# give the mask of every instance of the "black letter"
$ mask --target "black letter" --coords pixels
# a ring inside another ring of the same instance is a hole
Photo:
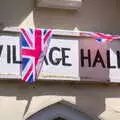
[[[44,58],[45,64],[48,65],[48,62],[45,54]]]
[[[16,58],[16,46],[15,45],[11,46],[13,47],[13,63],[20,64],[21,64],[21,61],[17,61]]]
[[[119,69],[120,67],[120,52],[118,51],[116,52],[117,56],[117,63]]]
[[[97,63],[101,63],[102,67],[105,68],[105,64],[104,63],[101,55],[98,49],[97,51],[94,62],[93,63],[92,67],[95,67]]]
[[[7,63],[11,63],[11,49],[10,45],[7,45]]]
[[[54,65],[58,65],[60,63],[61,59],[62,58],[56,58],[54,62],[53,57],[53,51],[55,51],[55,50],[60,52],[60,48],[56,47],[52,47],[54,48],[51,48],[49,54],[49,58],[50,62]]]
[[[110,61],[110,52],[111,51],[107,50],[107,67],[110,68],[116,68],[116,66],[111,66]]]
[[[88,60],[88,66],[91,67],[91,56],[90,49],[88,49],[88,56],[84,56],[84,49],[81,49],[81,67],[84,67],[84,61],[85,59]]]
[[[3,46],[4,45],[0,45],[0,57],[2,52]]]
[[[69,56],[65,55],[65,51],[68,50],[70,51],[70,48],[62,48],[62,65],[67,66],[72,66],[70,65],[72,64],[68,63],[65,62],[66,58],[69,58]]]

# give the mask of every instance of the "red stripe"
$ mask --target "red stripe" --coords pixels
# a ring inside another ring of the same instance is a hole
[[[105,35],[101,33],[96,33],[96,34],[105,39],[113,39],[112,36]]]
[[[44,42],[46,42],[50,37],[50,35],[52,31],[50,30],[45,34],[44,38]]]
[[[35,67],[36,65],[38,60],[41,54],[42,50],[42,30],[36,30],[35,33],[35,48],[36,50],[34,54],[36,58],[35,61]]]
[[[22,50],[22,55],[31,56],[32,57],[36,57],[35,54],[36,50],[23,49]]]
[[[31,46],[32,48],[33,46],[33,45],[31,40],[24,29],[21,29],[21,30],[29,43]]]

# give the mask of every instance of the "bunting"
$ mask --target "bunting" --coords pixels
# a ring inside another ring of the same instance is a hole
[[[94,39],[99,43],[103,43],[108,41],[117,40],[115,39],[120,39],[120,35],[114,35],[101,33],[95,32],[80,32],[80,36],[89,37],[93,38]]]
[[[46,54],[47,50],[48,47],[50,42],[50,38],[52,37],[52,30],[38,29],[25,29],[21,28],[20,30],[21,34],[20,32],[21,49],[21,57],[22,61],[21,68],[22,79],[23,81],[31,83],[36,81],[38,75],[41,69],[45,54]]]

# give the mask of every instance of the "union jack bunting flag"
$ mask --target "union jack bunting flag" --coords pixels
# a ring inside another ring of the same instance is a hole
[[[49,46],[50,40],[52,36],[52,32],[51,30],[39,29],[25,29],[21,28],[20,31],[21,48],[21,60],[22,58],[21,71],[22,79],[23,81],[31,83],[36,81],[36,79],[41,69],[45,54],[46,54],[48,46]]]
[[[120,35],[114,35],[101,33],[95,32],[80,32],[80,36],[92,37],[93,38],[99,43],[103,43],[107,41],[111,41],[116,39],[120,39]]]

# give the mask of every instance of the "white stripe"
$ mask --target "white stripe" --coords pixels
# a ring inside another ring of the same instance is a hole
[[[21,32],[24,38],[29,46],[30,49],[31,47],[31,46],[28,41],[26,37],[22,31]],[[28,48],[28,47],[27,46],[27,48]]]
[[[23,79],[26,74],[26,70],[27,72],[29,70],[33,60],[31,57],[29,61],[27,64],[24,69],[23,71],[22,69],[22,77]],[[25,57],[24,55],[23,57]],[[28,58],[27,56],[26,58]],[[31,59],[32,59],[32,60],[31,61]]]
[[[45,35],[44,34],[44,30],[42,30],[42,34],[41,38],[42,42],[41,40],[42,45],[41,43],[42,48],[42,52],[44,49],[44,43],[45,45],[44,40]]]
[[[34,58],[32,59],[33,63],[33,68],[31,73],[30,73],[25,81],[26,82],[30,81],[29,80],[29,78],[33,73],[33,80],[32,80],[34,83],[35,79],[35,73],[34,75],[35,71],[35,66],[34,62],[35,64],[35,59]]]
[[[34,82],[36,77],[36,73],[35,68],[36,70],[35,65],[35,59],[33,59],[33,74],[34,72],[33,77],[33,82]]]
[[[23,29],[25,30],[27,35],[28,35],[29,39],[32,40],[32,41],[34,44],[34,31],[33,34],[31,33],[29,29]],[[32,47],[29,43],[27,39],[22,30],[21,29],[22,34],[24,37],[24,38],[28,44],[31,49]],[[33,48],[35,45],[33,44]],[[27,46],[27,48],[28,48],[28,47]]]
[[[22,49],[29,50],[35,50],[35,48],[27,47],[25,47],[21,46]]]
[[[31,33],[30,29],[26,29],[27,35],[28,35],[30,40],[32,41],[33,45],[34,49],[35,47],[35,30],[33,28],[32,32],[33,30],[33,33]]]

